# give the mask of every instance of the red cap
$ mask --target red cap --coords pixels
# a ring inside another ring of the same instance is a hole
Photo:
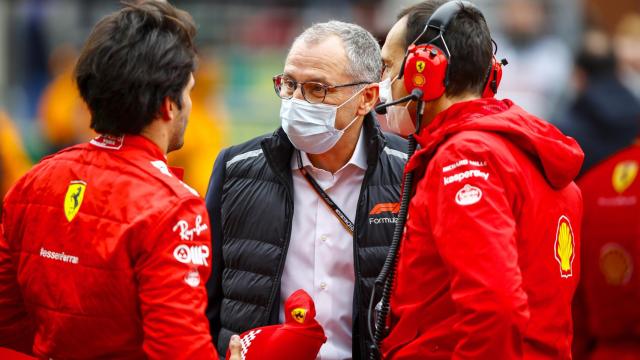
[[[315,305],[309,294],[301,289],[294,292],[285,302],[285,320],[284,324],[275,325],[256,328],[241,334],[242,354],[242,360],[275,359],[315,360],[321,346],[327,341],[322,327],[315,319]],[[228,350],[225,358],[228,360],[230,355]]]

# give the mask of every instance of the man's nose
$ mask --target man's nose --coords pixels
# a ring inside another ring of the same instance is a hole
[[[294,89],[293,97],[300,100],[304,100],[304,96],[302,92],[302,84],[295,84],[297,85],[295,91]]]

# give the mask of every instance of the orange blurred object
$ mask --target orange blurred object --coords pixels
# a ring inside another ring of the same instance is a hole
[[[90,129],[90,114],[80,95],[73,78],[73,67],[68,66],[65,71],[56,76],[50,84],[45,89],[39,103],[39,117],[42,121],[41,125],[44,137],[54,148],[60,149],[70,145],[87,141],[95,137],[95,133]]]
[[[32,165],[24,150],[18,130],[14,126],[6,113],[0,111],[0,196],[4,196],[13,183],[18,180],[21,176],[29,170]]]
[[[228,145],[229,137],[229,132],[227,120],[228,116],[222,102],[215,98],[219,85],[219,69],[215,62],[202,60],[194,76],[195,80],[195,85],[191,94],[193,105],[185,135],[183,148],[169,154],[168,159],[170,165],[184,168],[184,181],[198,191],[204,198],[215,159],[222,148]]]

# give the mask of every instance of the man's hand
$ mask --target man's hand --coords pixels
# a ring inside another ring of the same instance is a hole
[[[242,360],[241,353],[242,346],[241,345],[240,337],[237,335],[233,335],[230,340],[229,347],[230,355],[229,360]]]

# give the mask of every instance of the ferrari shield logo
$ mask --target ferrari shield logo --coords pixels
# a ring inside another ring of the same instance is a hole
[[[304,323],[306,316],[307,310],[302,308],[297,308],[293,310],[292,310],[291,314],[294,320],[299,323],[302,324]]]
[[[78,212],[82,204],[83,199],[86,187],[86,182],[77,180],[75,181],[71,181],[68,187],[64,203],[64,209],[65,215],[68,221],[71,222]]]
[[[554,249],[555,251],[555,258],[560,266],[560,273],[562,278],[568,278],[572,276],[572,264],[575,257],[575,245],[574,234],[569,219],[564,215],[559,218]]]
[[[422,73],[424,71],[425,67],[425,62],[420,60],[416,62],[416,70],[420,73]]]
[[[615,191],[620,194],[627,190],[631,186],[635,180],[638,173],[638,169],[639,167],[637,161],[624,161],[617,164],[613,170],[612,179],[612,184]]]

